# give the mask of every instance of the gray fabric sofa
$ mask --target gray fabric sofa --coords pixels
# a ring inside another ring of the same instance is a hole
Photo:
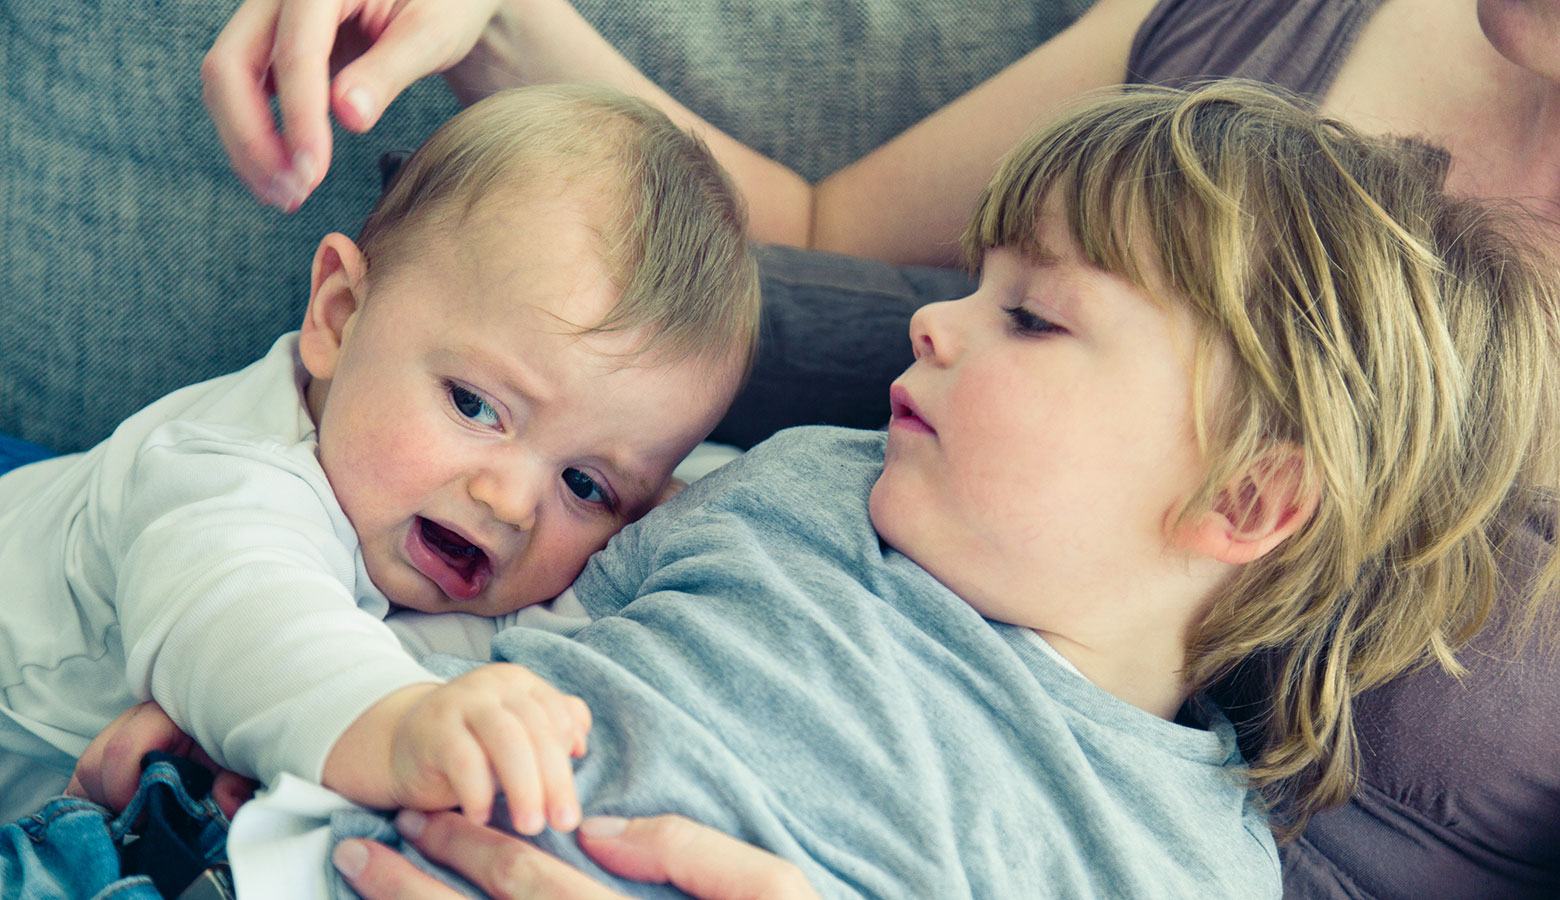
[[[376,159],[384,150],[414,147],[457,108],[441,80],[426,79],[397,102],[369,136],[337,132],[337,153],[328,179],[297,215],[287,216],[256,204],[231,175],[201,101],[198,64],[238,0],[0,0],[0,386],[0,431],[64,452],[89,447],[132,411],[175,387],[240,367],[262,353],[277,334],[295,327],[306,299],[307,271],[315,243],[327,231],[355,232],[379,190]],[[646,71],[711,120],[811,177],[822,176],[870,149],[1064,27],[1090,0],[1014,3],[998,0],[577,0],[579,9]]]
[[[332,174],[299,213],[288,217],[255,203],[230,173],[200,101],[198,62],[238,0],[0,0],[0,432],[69,452],[96,443],[126,415],[170,389],[247,364],[298,321],[306,298],[308,264],[317,240],[330,230],[354,233],[378,192],[380,153],[415,146],[456,108],[438,79],[416,85],[366,137],[339,132]],[[1560,896],[1560,659],[1547,648],[1511,649],[1491,634],[1469,653],[1475,676],[1461,683],[1433,671],[1407,677],[1363,700],[1364,788],[1354,803],[1318,819],[1302,841],[1285,849],[1289,897],[1315,898],[1448,896],[1534,898]],[[646,72],[711,121],[814,178],[852,160],[1027,51],[1076,16],[1091,0],[575,0],[577,7]],[[776,360],[742,400],[748,413],[717,436],[745,446],[787,422],[820,415],[849,425],[832,411],[851,407],[834,396],[798,396],[786,389],[787,365],[827,368],[845,393],[872,389],[908,361],[874,347],[840,347],[832,358],[790,352],[808,331],[785,318],[872,317],[902,334],[906,297],[953,296],[968,283],[957,273],[897,268],[768,248],[762,252],[765,295],[784,316],[767,321],[764,353]],[[1532,541],[1553,541],[1554,524],[1533,524]]]

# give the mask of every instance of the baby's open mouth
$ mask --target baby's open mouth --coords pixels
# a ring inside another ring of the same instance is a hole
[[[486,553],[454,531],[423,517],[418,517],[416,527],[409,542],[413,564],[426,576],[435,582],[451,599],[466,600],[476,596],[485,586],[491,573],[492,566]]]

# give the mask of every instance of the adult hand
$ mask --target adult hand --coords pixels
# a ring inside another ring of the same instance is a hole
[[[236,174],[262,202],[290,212],[298,207],[328,171],[332,151],[329,115],[357,133],[368,130],[400,92],[420,77],[447,69],[467,56],[501,0],[245,0],[224,28],[201,64],[204,99]],[[270,97],[276,95],[281,115],[281,130],[271,114]]]
[[[232,818],[240,804],[252,796],[256,786],[254,782],[219,766],[188,736],[182,732],[155,702],[146,702],[126,710],[98,734],[79,758],[65,793],[86,798],[117,812],[128,806],[140,783],[142,758],[150,751],[157,750],[189,757],[215,773],[211,794],[228,818]]]
[[[630,820],[598,817],[585,819],[576,833],[582,849],[606,870],[635,881],[670,884],[699,900],[817,900],[817,895],[794,864],[683,817],[670,815]],[[430,816],[404,812],[397,819],[397,828],[428,857],[459,872],[495,900],[562,900],[623,900],[623,896],[534,846],[450,812]],[[333,862],[356,891],[369,900],[457,900],[461,896],[380,843],[350,839],[339,844]]]

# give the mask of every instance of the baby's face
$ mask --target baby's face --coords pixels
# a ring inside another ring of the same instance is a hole
[[[674,467],[719,419],[739,377],[693,364],[647,365],[632,356],[641,335],[617,333],[577,336],[574,332],[603,318],[617,296],[582,218],[556,203],[527,207],[476,211],[457,234],[439,233],[376,281],[370,272],[367,298],[349,318],[333,369],[311,386],[311,407],[319,427],[320,459],[338,499],[358,534],[368,574],[394,604],[428,612],[460,611],[493,616],[553,597],[569,585],[592,553],[653,504]]]
[[[1195,440],[1189,351],[1193,344],[1189,313],[1164,308],[1129,282],[1084,263],[1060,219],[1047,217],[1040,232],[1053,255],[1040,262],[1003,248],[986,253],[980,287],[971,297],[921,308],[910,328],[916,361],[894,384],[885,468],[871,495],[872,522],[884,540],[919,563],[988,618],[1048,631],[1075,631],[1085,621],[1109,628],[1134,619],[1131,603],[1166,559],[1170,521],[1178,505],[1200,485],[1207,472]]]

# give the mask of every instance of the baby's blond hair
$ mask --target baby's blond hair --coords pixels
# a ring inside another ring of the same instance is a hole
[[[601,322],[586,323],[583,332],[645,331],[639,353],[665,363],[692,360],[724,365],[735,356],[745,366],[751,364],[759,327],[759,296],[756,265],[745,239],[743,209],[727,176],[703,144],[647,104],[601,86],[549,85],[503,91],[467,108],[435,132],[402,168],[369,216],[357,240],[373,271],[411,256],[421,228],[455,226],[480,203],[523,201],[528,192],[577,198],[583,204],[600,204],[598,228],[601,252],[619,290],[618,302]]]
[[[1274,810],[1280,835],[1296,834],[1312,813],[1346,800],[1358,776],[1352,709],[1355,696],[1430,660],[1458,671],[1453,652],[1486,620],[1497,595],[1503,541],[1536,497],[1552,497],[1560,481],[1556,446],[1560,352],[1557,276],[1541,255],[1518,244],[1506,213],[1443,193],[1447,156],[1417,142],[1370,138],[1255,85],[1225,81],[1187,92],[1145,88],[1108,96],[1044,126],[1010,154],[985,192],[964,238],[972,265],[992,246],[1040,251],[1037,216],[1047,198],[1061,201],[1071,234],[1091,265],[1128,278],[1162,302],[1187,303],[1197,321],[1195,427],[1209,467],[1206,483],[1186,504],[1182,520],[1204,509],[1277,448],[1298,448],[1303,493],[1321,498],[1314,516],[1276,550],[1248,565],[1216,596],[1190,637],[1184,674],[1196,690],[1237,675],[1258,710],[1244,718],[1254,751],[1250,776]],[[1524,594],[1536,610],[1555,574],[1552,558],[1540,585]],[[1214,386],[1215,357],[1232,360]]]

